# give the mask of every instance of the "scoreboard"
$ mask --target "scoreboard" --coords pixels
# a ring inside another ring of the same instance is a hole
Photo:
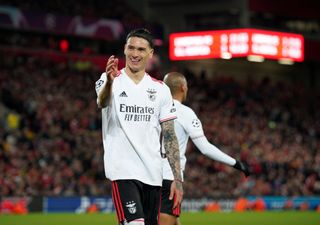
[[[290,60],[300,62],[304,61],[304,39],[302,35],[289,33],[280,32],[255,29],[232,29],[230,30],[207,31],[176,33],[172,33],[169,38],[169,56],[171,60],[189,60],[215,58],[220,58],[229,59],[235,57],[260,56],[261,57],[278,60]]]

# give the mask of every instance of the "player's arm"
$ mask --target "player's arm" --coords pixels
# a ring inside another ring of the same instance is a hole
[[[97,101],[98,105],[103,108],[107,106],[109,104],[111,96],[112,84],[114,79],[118,72],[118,59],[116,58],[113,55],[109,57],[106,67],[106,77],[107,75],[106,83],[99,92],[98,94]]]
[[[233,167],[241,171],[246,175],[244,176],[249,176],[250,174],[248,167],[243,163],[242,162],[235,159],[223,152],[215,146],[208,141],[207,139],[204,135],[196,138],[192,138],[192,141],[201,152],[203,154],[212,159],[223,163]]]
[[[162,122],[161,125],[163,137],[164,148],[165,148],[167,158],[174,176],[174,185],[176,186],[171,188],[170,199],[172,199],[174,195],[175,197],[174,208],[175,208],[181,203],[183,194],[182,179],[180,161],[179,145],[178,142],[175,132],[174,127],[174,123],[173,119],[168,121]]]

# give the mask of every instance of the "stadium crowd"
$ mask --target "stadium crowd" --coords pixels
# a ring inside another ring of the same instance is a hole
[[[82,0],[76,3],[72,1],[55,0],[53,1],[44,1],[28,0],[24,1],[16,0],[1,0],[0,5],[7,6],[16,7],[22,10],[38,12],[44,12],[57,14],[64,15],[70,15],[88,17],[97,17],[117,19],[123,22],[125,26],[126,23],[132,24],[134,23],[138,26],[142,26],[144,22],[141,16],[137,13],[123,0],[111,0],[107,1],[101,0]]]
[[[17,0],[0,0],[0,6],[7,7],[15,7],[21,10],[30,12],[39,13],[51,13],[57,15],[79,16],[90,19],[95,19],[102,18],[113,19],[117,20],[121,22],[126,33],[131,30],[137,27],[148,27],[156,37],[160,36],[162,31],[162,27],[155,23],[146,22],[140,14],[129,5],[126,1],[122,0],[110,0],[106,1],[102,0],[85,0],[77,1],[77,4],[73,1],[56,0],[52,1],[47,1],[27,0],[23,1]]]
[[[193,196],[210,196],[219,197],[226,196],[230,197],[248,195],[270,195],[293,196],[319,194],[320,188],[320,153],[319,149],[320,119],[317,113],[320,107],[319,102],[319,93],[305,89],[301,84],[273,83],[267,78],[261,81],[248,80],[241,82],[225,77],[210,82],[203,73],[200,79],[196,79],[192,73],[188,75],[191,82],[190,99],[189,105],[197,111],[203,123],[205,131],[209,139],[227,153],[240,158],[249,164],[254,175],[247,179],[239,180],[239,175],[222,164],[216,163],[196,153],[194,147],[190,147],[189,160],[188,181],[196,183],[201,192],[192,188],[185,191]],[[199,178],[199,174],[209,173],[210,175]]]
[[[189,145],[187,155],[188,160],[185,176],[185,196],[189,198],[212,197],[216,198],[229,197],[238,197],[246,195],[259,195],[306,196],[320,194],[320,141],[319,92],[311,91],[302,86],[288,83],[275,83],[267,79],[239,81],[226,76],[209,81],[205,74],[198,76],[188,71],[184,71],[189,80],[189,99],[187,103],[194,109],[202,120],[205,132],[209,140],[225,152],[248,163],[254,172],[252,176],[245,178],[237,171],[220,163],[212,161],[199,153],[195,146]],[[0,189],[0,196],[41,196],[110,195],[110,182],[106,181],[103,168],[103,151],[101,139],[101,113],[97,107],[94,84],[102,72],[92,67],[85,70],[79,70],[70,62],[57,62],[44,58],[1,54],[0,65]]]

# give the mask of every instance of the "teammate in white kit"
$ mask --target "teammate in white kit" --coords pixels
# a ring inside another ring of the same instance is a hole
[[[118,219],[119,224],[140,225],[158,225],[160,198],[160,191],[162,183],[162,163],[160,141],[160,133],[162,132],[168,158],[175,180],[171,188],[171,197],[176,196],[174,206],[180,205],[183,194],[179,155],[179,148],[174,129],[175,110],[169,88],[161,81],[154,79],[145,72],[147,61],[153,56],[153,37],[146,29],[138,29],[130,32],[127,37],[124,52],[126,61],[125,68],[118,70],[118,59],[112,56],[108,59],[105,72],[96,83],[97,103],[102,109],[102,129],[104,152],[104,163],[106,177],[112,181],[112,196]]]
[[[175,131],[179,142],[181,166],[181,173],[185,170],[186,158],[185,154],[189,137],[190,137],[192,141],[202,153],[212,159],[219,161],[235,168],[243,172],[247,177],[249,174],[249,170],[242,162],[238,161],[219,150],[219,149],[210,143],[208,141],[204,134],[201,122],[195,113],[192,109],[182,104],[186,100],[188,89],[186,78],[181,74],[176,72],[171,72],[164,77],[164,81],[169,87],[174,100],[175,109],[176,107],[177,120],[175,120]],[[172,171],[166,158],[163,161],[163,179],[161,204],[160,225],[172,225],[179,224],[180,207],[173,208],[173,201],[169,199],[170,190],[170,186],[174,178]]]

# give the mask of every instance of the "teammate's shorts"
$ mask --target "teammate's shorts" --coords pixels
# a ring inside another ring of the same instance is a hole
[[[158,221],[160,205],[160,196],[161,186],[153,186],[145,184],[137,180],[116,180],[112,182],[112,197],[116,212],[119,224],[125,224],[123,223],[143,218],[146,225],[158,225]]]
[[[163,180],[162,184],[161,197],[161,207],[160,212],[178,217],[180,216],[181,210],[181,205],[180,205],[174,209],[173,210],[174,200],[175,199],[169,200],[170,192],[171,185],[173,181],[171,180]]]

